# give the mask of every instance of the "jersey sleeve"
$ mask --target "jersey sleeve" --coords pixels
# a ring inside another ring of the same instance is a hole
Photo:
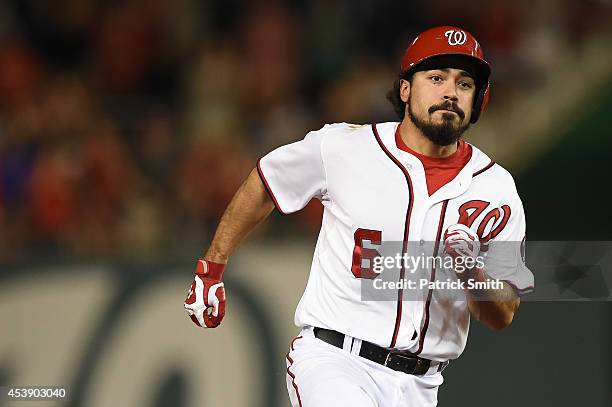
[[[321,151],[324,131],[326,127],[317,131],[309,132],[303,140],[279,147],[266,155],[259,160],[257,165],[259,174],[274,202],[276,207],[281,214],[290,214],[303,208],[314,197],[321,199],[326,194],[326,181],[325,170]]]
[[[501,206],[502,211],[509,211],[510,215],[506,224],[497,236],[496,236],[488,242],[488,249],[485,260],[486,270],[488,275],[496,279],[504,281],[512,285],[519,294],[524,294],[533,290],[534,286],[534,278],[533,274],[526,264],[525,259],[525,244],[526,224],[525,215],[522,203],[515,190],[513,196],[509,199],[507,203]]]

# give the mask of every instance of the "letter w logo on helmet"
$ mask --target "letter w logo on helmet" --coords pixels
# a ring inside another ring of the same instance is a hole
[[[464,45],[467,40],[467,36],[465,32],[460,30],[449,30],[444,33],[444,34],[447,38],[448,42],[448,44],[453,46],[460,45]]]

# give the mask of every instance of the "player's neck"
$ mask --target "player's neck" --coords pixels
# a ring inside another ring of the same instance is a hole
[[[405,119],[400,123],[400,127],[399,129],[401,137],[406,146],[416,152],[430,157],[441,158],[448,157],[457,151],[457,142],[447,146],[442,146],[435,144],[424,135],[410,120]]]

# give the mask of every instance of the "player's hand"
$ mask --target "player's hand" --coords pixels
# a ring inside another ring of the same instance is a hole
[[[468,227],[462,224],[456,224],[448,227],[444,234],[444,251],[454,259],[458,263],[457,259],[461,258],[461,264],[466,264],[466,259],[473,259],[472,262],[477,258],[480,252],[480,244],[478,236]],[[456,273],[461,274],[466,268],[456,268]]]
[[[195,324],[203,328],[213,328],[218,326],[221,322],[225,313],[225,294],[224,285],[221,278],[225,266],[221,264],[199,259],[196,266],[196,274],[192,283],[186,299],[184,303],[185,310]]]

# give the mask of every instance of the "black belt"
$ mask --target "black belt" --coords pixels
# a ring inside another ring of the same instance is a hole
[[[431,360],[422,358],[402,352],[396,351],[381,347],[366,341],[362,341],[359,356],[397,371],[415,375],[424,375],[428,371],[432,364]],[[314,333],[315,337],[327,343],[342,349],[343,347],[345,335],[336,331],[314,327]],[[448,364],[448,362],[440,362],[437,371],[442,371]]]

